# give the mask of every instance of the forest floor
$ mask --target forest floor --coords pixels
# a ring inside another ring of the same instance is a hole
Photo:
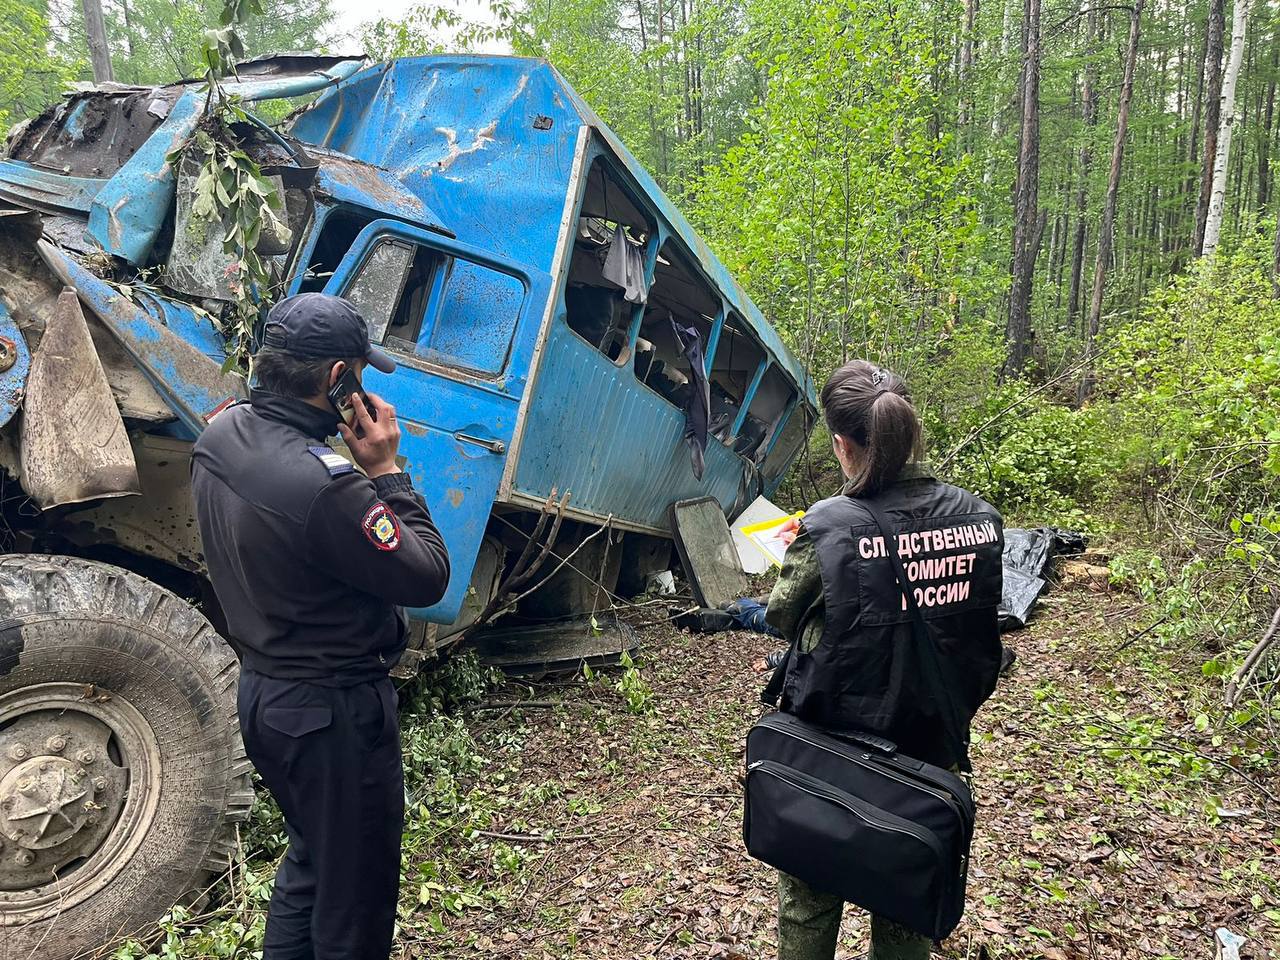
[[[465,717],[477,755],[454,819],[406,850],[408,883],[398,942],[400,957],[768,958],[776,955],[774,875],[744,853],[740,828],[744,736],[761,711],[759,660],[777,642],[753,633],[690,635],[663,625],[643,629],[640,673],[615,671],[533,686],[507,683]],[[1200,710],[1222,687],[1201,675],[1201,657],[1155,644],[1137,598],[1098,583],[1076,582],[1045,597],[1029,629],[1007,636],[1019,659],[976,721],[973,753],[979,814],[965,919],[940,952],[951,958],[1214,958],[1214,930],[1221,925],[1246,937],[1245,960],[1280,956],[1280,778],[1231,749],[1239,735],[1210,728]],[[865,950],[865,916],[847,908],[839,957],[853,958]]]

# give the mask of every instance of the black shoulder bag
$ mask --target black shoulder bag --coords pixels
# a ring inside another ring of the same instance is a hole
[[[968,786],[955,773],[900,754],[893,743],[881,737],[859,732],[833,732],[812,726],[785,712],[765,715],[748,733],[744,837],[750,855],[811,885],[934,940],[946,938],[962,917],[975,807]],[[863,500],[885,538],[911,616],[916,656],[935,702],[946,713],[942,725],[963,770],[969,767],[960,717],[942,677],[937,653],[895,548],[894,528],[878,507]],[[765,690],[765,699],[778,697],[787,665],[795,652],[795,644]]]

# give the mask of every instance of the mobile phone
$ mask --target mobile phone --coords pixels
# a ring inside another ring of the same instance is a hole
[[[351,369],[346,369],[326,395],[329,401],[339,415],[348,426],[353,424],[355,417],[352,396],[359,394],[371,418],[376,419],[376,414],[369,402],[359,380]]]

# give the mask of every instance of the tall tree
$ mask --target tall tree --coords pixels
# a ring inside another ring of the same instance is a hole
[[[100,0],[81,0],[87,40],[93,72],[94,82],[99,83],[109,82],[114,79],[110,52],[102,8]]]
[[[1067,307],[1067,322],[1071,326],[1079,310],[1083,268],[1088,226],[1088,193],[1092,162],[1092,139],[1097,120],[1098,84],[1098,70],[1094,52],[1097,35],[1098,10],[1091,4],[1088,8],[1085,49],[1087,54],[1081,98],[1082,140],[1079,155],[1080,170],[1076,198],[1076,227],[1073,241],[1072,260]],[[1089,4],[1091,0],[1083,0],[1082,5]]]
[[[1243,58],[1249,9],[1249,0],[1234,0],[1233,9],[1232,43],[1222,89],[1222,128],[1217,145],[1209,209],[1207,214],[1202,254],[1210,257],[1217,248],[1221,232],[1233,130],[1236,118],[1236,86]]]
[[[1144,0],[1135,0],[1131,14],[1123,77],[1108,182],[1100,228],[1085,350],[1090,355],[1100,327],[1105,282],[1112,251],[1116,213],[1137,59]],[[1085,400],[1093,390],[1092,366],[1081,380],[1079,399]]]
[[[1192,249],[1194,256],[1200,256],[1203,250],[1205,230],[1213,184],[1213,176],[1220,127],[1221,109],[1223,44],[1225,21],[1225,0],[1211,0],[1206,28],[1205,67],[1206,78],[1205,91],[1205,127],[1200,188],[1196,209]]]
[[[1006,375],[1020,374],[1031,354],[1033,335],[1030,312],[1036,261],[1045,222],[1038,201],[1040,104],[1039,93],[1041,61],[1041,0],[1024,0],[1022,32],[1022,64],[1020,80],[1021,123],[1014,197],[1014,217],[1012,251],[1011,282],[1006,330],[1008,357],[1004,370]]]

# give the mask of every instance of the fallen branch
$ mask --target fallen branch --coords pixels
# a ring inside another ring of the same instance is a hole
[[[1280,606],[1278,606],[1264,635],[1251,650],[1233,676],[1227,687],[1224,700],[1229,709],[1234,706],[1240,691],[1249,683],[1266,653],[1280,633]]]
[[[482,830],[477,830],[476,835],[508,842],[531,843],[551,843],[597,839],[597,835],[584,833],[565,835],[558,835],[546,836],[495,832]]]
[[[536,708],[551,709],[563,705],[563,701],[539,700],[512,700],[510,701],[490,701],[473,707],[471,712],[476,712],[488,710],[496,710],[514,708]]]

